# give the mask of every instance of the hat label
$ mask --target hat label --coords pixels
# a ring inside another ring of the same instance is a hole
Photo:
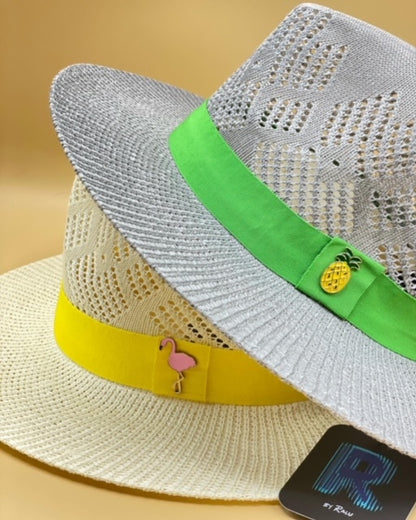
[[[328,430],[281,490],[279,498],[284,507],[311,520],[321,520],[339,518],[352,518],[356,520],[406,520],[416,502],[416,461],[392,449],[350,426],[338,425]]]

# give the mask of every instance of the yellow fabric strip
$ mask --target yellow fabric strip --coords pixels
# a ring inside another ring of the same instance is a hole
[[[101,322],[89,316],[74,306],[61,288],[55,318],[55,334],[56,340],[61,349],[71,360],[94,374],[114,382],[149,391],[159,395],[200,402],[237,405],[281,405],[306,400],[305,396],[286,384],[242,351],[218,348],[176,339],[177,352],[186,354],[195,360],[196,366],[182,372],[181,393],[174,392],[180,375],[169,364],[169,359],[172,354],[172,345],[168,344],[160,350],[161,342],[165,337],[147,335],[120,329]]]

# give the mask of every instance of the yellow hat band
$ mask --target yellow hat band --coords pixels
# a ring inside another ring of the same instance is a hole
[[[101,322],[89,316],[74,306],[61,288],[55,318],[55,336],[60,349],[75,363],[96,375],[117,383],[153,392],[158,395],[200,402],[237,405],[281,405],[306,400],[306,397],[284,382],[242,351],[213,347],[201,344],[159,336],[148,335],[117,328]]]

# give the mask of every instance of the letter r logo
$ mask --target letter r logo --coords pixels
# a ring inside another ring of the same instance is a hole
[[[313,489],[328,495],[334,495],[342,491],[346,491],[349,498],[354,505],[370,511],[379,511],[383,508],[369,486],[377,486],[390,483],[397,470],[396,465],[386,457],[377,453],[349,443],[342,443],[313,485]]]

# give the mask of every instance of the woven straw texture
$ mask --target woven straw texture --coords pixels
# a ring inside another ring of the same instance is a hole
[[[96,318],[107,323],[150,334],[165,334],[224,347],[227,339],[184,300],[133,250],[108,221],[80,183],[76,181],[71,195],[63,261],[60,257],[48,259],[8,273],[0,278],[1,350],[1,394],[0,437],[2,441],[31,456],[68,471],[101,480],[149,491],[202,498],[245,500],[276,500],[281,487],[327,428],[338,422],[333,415],[310,401],[280,406],[254,407],[211,405],[166,398],[106,381],[82,369],[63,355],[54,340],[53,325],[56,301],[63,273],[66,291],[76,305]],[[134,272],[134,285],[129,275]]]
[[[316,227],[333,236],[340,236],[386,266],[389,276],[411,294],[416,295],[416,120],[414,94],[416,83],[416,66],[415,49],[387,34],[356,20],[338,15],[328,10],[306,5],[296,9],[209,101],[209,110],[214,121],[229,144],[258,177],[299,214]]]
[[[178,339],[203,343],[214,347],[237,348],[237,346],[216,327],[205,320],[203,316],[174,290],[128,243],[99,209],[78,178],[76,179],[71,193],[66,230],[63,279],[65,292],[73,304],[93,318],[116,327],[150,335],[172,336]]]
[[[387,350],[304,295],[264,267],[227,232],[198,201],[177,170],[168,148],[168,135],[202,100],[182,90],[128,73],[88,64],[68,68],[55,79],[50,100],[56,129],[67,154],[84,184],[102,209],[129,242],[174,287],[237,344],[281,376],[358,427],[406,453],[416,457],[416,364]],[[258,175],[307,218],[323,230],[338,234],[388,266],[390,275],[412,293],[414,238],[414,101],[416,60],[414,48],[374,27],[329,9],[307,4],[298,7],[208,103],[213,118],[237,153]]]

